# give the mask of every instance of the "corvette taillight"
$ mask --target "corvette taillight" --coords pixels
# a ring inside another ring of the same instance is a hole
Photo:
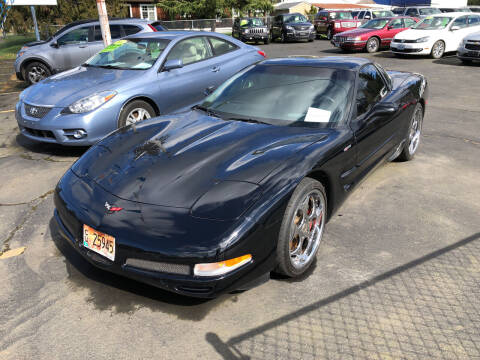
[[[258,54],[259,54],[264,57],[266,58],[267,57],[265,52],[260,50],[259,49]]]
[[[153,32],[157,32],[158,31],[155,27],[150,24],[147,25],[151,28],[151,29]]]

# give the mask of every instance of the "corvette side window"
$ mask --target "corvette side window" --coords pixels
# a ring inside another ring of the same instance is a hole
[[[372,65],[365,65],[360,71],[356,98],[357,116],[359,116],[369,111],[375,103],[381,99],[386,88],[384,81],[377,69]]]

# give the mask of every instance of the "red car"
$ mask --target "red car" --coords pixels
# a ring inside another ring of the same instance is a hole
[[[417,23],[419,19],[411,17],[386,17],[373,19],[362,25],[357,29],[343,32],[333,37],[332,42],[333,45],[344,50],[355,51],[361,51],[366,49],[370,53],[376,52],[381,48],[388,48],[395,35],[409,28]]]
[[[314,24],[316,31],[317,37],[321,35],[326,35],[327,39],[330,41],[335,34],[349,30],[354,29],[361,25],[361,21],[355,20],[353,16],[351,11],[325,10],[321,10],[315,17]]]

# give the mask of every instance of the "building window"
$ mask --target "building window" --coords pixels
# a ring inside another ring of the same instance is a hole
[[[157,15],[156,6],[151,4],[141,4],[140,7],[140,15],[141,19],[156,20],[157,20]]]

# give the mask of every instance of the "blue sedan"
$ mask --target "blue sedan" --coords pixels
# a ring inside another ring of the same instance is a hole
[[[222,34],[203,32],[176,32],[171,31],[162,33],[140,34],[122,39],[105,48],[79,67],[50,77],[28,88],[21,93],[16,108],[16,117],[21,133],[32,140],[74,146],[86,146],[91,145],[118,128],[160,115],[186,110],[198,103],[219,85],[238,71],[264,59],[265,55],[259,48],[248,45]]]

